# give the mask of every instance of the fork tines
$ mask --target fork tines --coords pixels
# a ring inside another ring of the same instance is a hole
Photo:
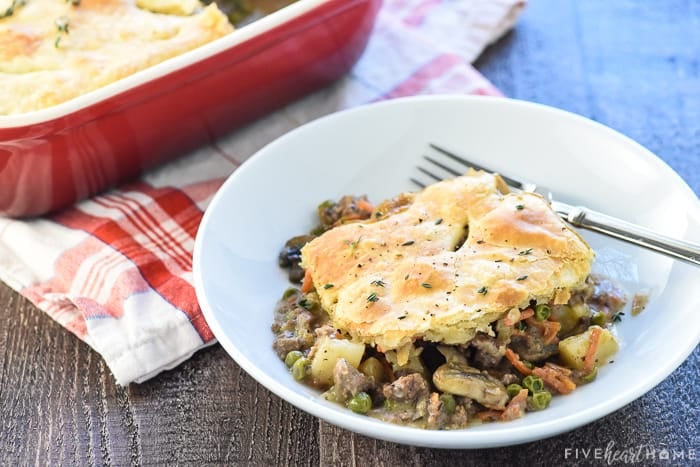
[[[670,237],[663,235],[644,227],[580,206],[573,206],[560,201],[553,200],[552,194],[547,188],[525,180],[517,180],[498,172],[502,180],[506,182],[510,187],[520,191],[533,192],[540,194],[551,203],[552,208],[560,217],[574,226],[587,229],[599,233],[676,258],[684,260],[696,265],[700,265],[700,244]],[[432,180],[428,183],[416,178],[409,178],[414,183],[422,188],[432,183],[463,174],[470,168],[495,173],[494,171],[483,166],[472,162],[459,155],[434,144],[429,143],[430,154],[423,156],[424,161],[430,164],[428,168],[417,166],[417,171]]]
[[[416,178],[411,178],[411,181],[422,188],[424,188],[431,183],[441,181],[451,177],[463,175],[470,168],[487,172],[495,173],[495,171],[472,161],[468,160],[462,156],[455,153],[433,143],[429,143],[429,148],[432,150],[430,155],[424,155],[423,159],[430,163],[430,169],[421,166],[417,166],[418,171],[432,180],[428,183]],[[523,189],[523,183],[500,174],[504,181],[512,187],[519,189]]]

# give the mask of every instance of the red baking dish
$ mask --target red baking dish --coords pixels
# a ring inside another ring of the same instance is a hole
[[[0,214],[11,217],[37,216],[59,209],[137,176],[144,171],[190,150],[301,96],[330,83],[348,71],[360,56],[368,40],[381,0],[299,0],[216,41],[161,63],[97,90],[50,108],[18,115],[0,116]]]

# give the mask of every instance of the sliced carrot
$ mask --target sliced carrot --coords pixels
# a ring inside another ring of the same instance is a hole
[[[562,394],[570,394],[576,387],[576,385],[570,377],[550,367],[544,366],[546,367],[537,367],[532,370],[532,374],[541,378],[546,384]]]
[[[526,309],[521,311],[520,316],[520,320],[524,320],[533,316],[534,316],[534,311],[532,308],[528,308]]]
[[[595,357],[598,347],[602,329],[598,327],[592,327],[588,348],[586,354],[584,358],[584,365],[583,369],[588,373],[593,370],[593,367],[595,363]]]
[[[550,344],[554,342],[557,337],[557,335],[561,328],[561,323],[555,321],[547,320],[541,321],[534,319],[527,319],[527,325],[536,327],[542,332],[544,344]]]
[[[505,352],[505,356],[515,369],[524,375],[530,375],[531,371],[521,360],[518,354],[509,348],[506,348]]]
[[[572,374],[572,370],[566,367],[561,366],[551,362],[546,362],[544,366],[548,368],[550,368],[558,373],[563,375],[568,376]]]
[[[528,389],[524,388],[510,400],[506,407],[505,411],[501,414],[500,419],[503,421],[509,421],[514,420],[523,416],[527,405]]]
[[[544,321],[545,325],[543,335],[545,344],[550,344],[556,339],[559,332],[561,328],[561,323],[553,321]]]
[[[531,307],[526,309],[522,310],[513,309],[517,311],[515,311],[512,316],[510,311],[504,319],[503,323],[507,326],[512,326],[521,321],[531,317],[534,315],[534,311]]]
[[[310,270],[306,269],[305,272],[300,291],[305,294],[309,292],[313,289],[313,282]]]

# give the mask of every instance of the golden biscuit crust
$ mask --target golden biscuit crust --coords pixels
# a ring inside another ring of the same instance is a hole
[[[489,332],[489,324],[513,308],[525,308],[531,301],[565,303],[572,290],[583,286],[594,257],[593,252],[583,239],[557,216],[541,196],[534,194],[504,194],[499,191],[502,181],[496,176],[482,172],[471,171],[464,176],[434,184],[414,195],[410,204],[404,209],[386,216],[336,227],[310,242],[302,250],[302,267],[310,272],[324,309],[328,311],[333,326],[349,334],[353,340],[377,346],[383,351],[404,348],[418,339],[449,344],[466,343],[479,331]]]
[[[11,14],[0,19],[0,115],[10,115],[47,108],[98,88],[230,33],[233,28],[224,14],[213,4],[203,7],[197,1],[195,9],[192,2],[160,1],[152,9],[161,13],[148,10],[148,0],[139,1],[140,8],[135,0],[81,0],[76,6],[69,0],[24,0],[24,4],[15,3]],[[168,10],[168,3],[183,3],[188,9]],[[0,10],[4,11],[13,4],[11,0],[0,0]]]

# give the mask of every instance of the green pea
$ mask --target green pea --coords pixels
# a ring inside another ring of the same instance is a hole
[[[591,319],[591,324],[596,325],[603,327],[605,327],[607,323],[607,318],[605,314],[601,312],[597,312]]]
[[[308,359],[304,357],[300,357],[295,361],[291,367],[291,370],[293,378],[298,381],[301,381],[305,379],[307,375],[307,369],[310,363]]]
[[[552,398],[552,394],[547,391],[540,391],[532,394],[532,404],[535,409],[540,410],[547,408]]]
[[[289,298],[293,295],[295,295],[299,293],[299,291],[297,288],[291,287],[287,289],[286,289],[282,296],[282,299],[285,300]]]
[[[297,350],[293,350],[289,352],[286,354],[284,361],[287,366],[291,368],[294,364],[299,358],[303,357],[303,353]]]
[[[506,390],[510,398],[514,397],[515,396],[520,393],[520,392],[523,388],[522,386],[516,383],[514,383],[507,386]]]
[[[589,383],[595,380],[597,376],[598,371],[598,367],[594,367],[592,371],[582,376],[580,379],[583,383]]]
[[[347,407],[354,412],[360,414],[366,414],[372,407],[372,400],[369,394],[365,392],[360,392],[352,397],[347,403]]]
[[[549,305],[545,304],[537,304],[535,307],[535,316],[536,320],[541,321],[547,320],[551,315],[551,309]]]
[[[452,394],[446,393],[440,394],[440,399],[443,405],[443,407],[448,414],[453,414],[456,409],[456,401]]]
[[[529,390],[532,394],[542,391],[544,388],[544,383],[542,379],[538,377],[531,375],[527,375],[523,380],[523,386]]]

